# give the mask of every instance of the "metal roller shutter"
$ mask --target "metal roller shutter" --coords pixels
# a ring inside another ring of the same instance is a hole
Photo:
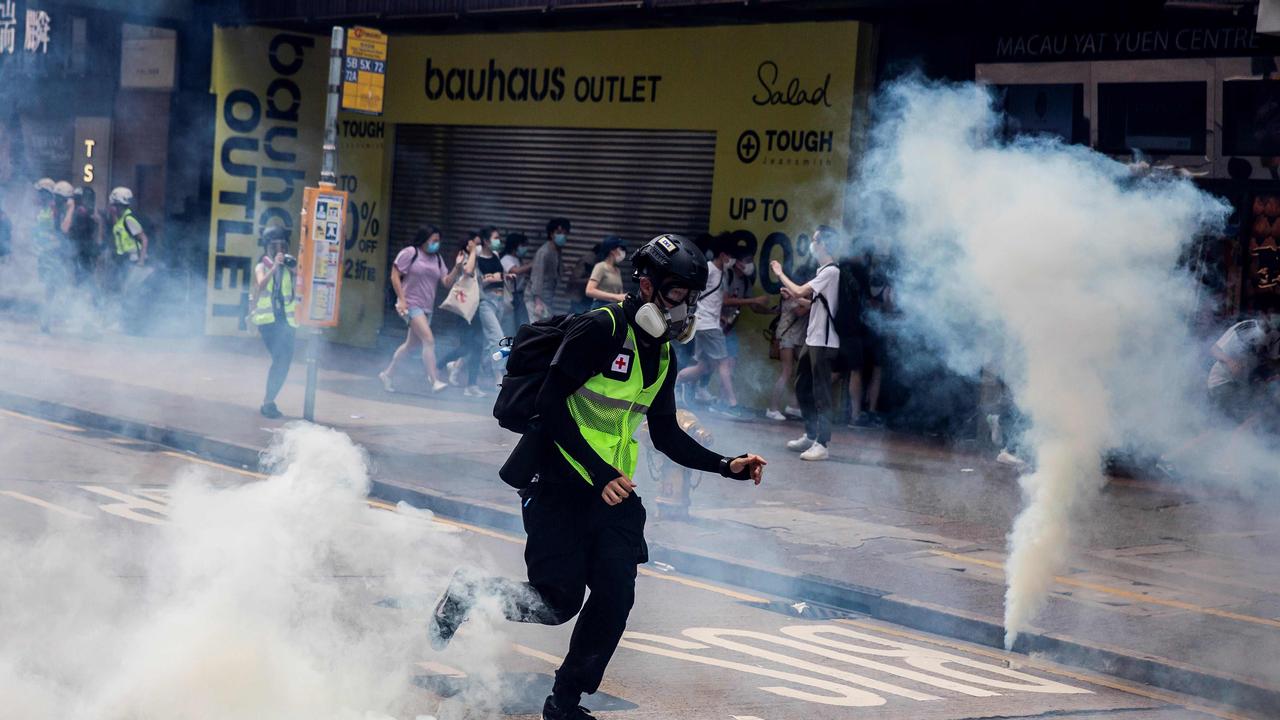
[[[469,233],[486,225],[526,233],[534,250],[545,240],[545,223],[553,216],[567,217],[573,225],[563,257],[566,275],[575,272],[581,259],[606,235],[619,235],[632,250],[661,232],[701,233],[708,227],[715,149],[715,132],[418,125],[397,126],[389,232],[392,255],[411,242],[418,229],[430,223],[441,228],[445,247],[453,255]],[[563,312],[569,301],[563,286],[555,307]]]

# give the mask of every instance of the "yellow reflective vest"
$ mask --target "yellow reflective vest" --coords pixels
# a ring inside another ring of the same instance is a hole
[[[294,283],[293,272],[285,268],[279,273],[272,272],[258,297],[250,318],[255,325],[263,325],[270,324],[276,321],[273,299],[277,278],[281,279],[281,292],[284,302],[284,309],[285,317],[289,325],[296,328],[298,324],[296,318],[297,299],[294,293]]]
[[[605,461],[630,478],[634,476],[638,455],[638,444],[634,437],[665,380],[670,364],[670,344],[665,342],[660,348],[658,372],[652,384],[645,386],[636,350],[636,342],[632,327],[627,323],[627,336],[622,348],[612,361],[609,369],[588,379],[567,401],[569,411],[586,442]],[[557,444],[557,448],[568,462],[589,484],[593,484],[586,469]],[[613,305],[595,310],[608,312],[615,326],[621,313],[619,306]]]
[[[131,209],[126,208],[115,222],[112,229],[116,255],[128,255],[140,251],[140,244],[137,240],[129,231],[126,225],[126,218],[134,217]]]

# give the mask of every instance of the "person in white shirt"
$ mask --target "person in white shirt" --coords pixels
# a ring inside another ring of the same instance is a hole
[[[728,233],[722,233],[713,240],[711,247],[713,258],[708,264],[708,278],[706,286],[698,298],[695,316],[695,364],[680,371],[677,376],[677,382],[695,381],[712,370],[716,371],[720,381],[722,412],[734,416],[741,415],[733,383],[732,369],[725,335],[720,322],[722,309],[726,306],[750,306],[763,307],[768,302],[768,296],[745,297],[726,297],[725,268],[734,262],[735,243]]]
[[[830,409],[832,404],[831,391],[832,364],[840,348],[840,339],[833,319],[838,312],[840,272],[835,262],[845,246],[841,233],[830,226],[822,225],[813,234],[811,251],[819,267],[814,279],[803,285],[796,285],[784,272],[781,262],[771,261],[770,267],[783,286],[783,297],[811,298],[804,348],[801,355],[796,383],[796,394],[803,413],[805,432],[800,438],[787,443],[787,449],[801,453],[801,459],[814,461],[827,460],[831,435]]]

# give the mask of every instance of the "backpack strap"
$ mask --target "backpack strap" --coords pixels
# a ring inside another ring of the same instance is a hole
[[[814,294],[822,305],[827,316],[827,321],[825,328],[824,342],[829,342],[831,329],[835,322],[828,302],[823,293],[819,292]],[[837,295],[839,284],[839,267],[834,263],[829,263],[820,267],[815,275],[815,277],[828,267],[835,267],[838,273],[837,280]]]

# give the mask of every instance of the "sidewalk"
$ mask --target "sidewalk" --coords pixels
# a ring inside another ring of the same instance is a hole
[[[1015,476],[1003,467],[926,443],[875,431],[838,431],[830,463],[804,464],[781,445],[801,432],[797,423],[734,422],[703,414],[721,452],[759,451],[771,461],[764,485],[756,487],[708,476],[694,492],[691,521],[651,520],[648,532],[654,557],[679,572],[707,576],[990,644],[999,644],[1002,634],[1004,536],[1021,503]],[[1238,498],[1116,480],[1080,523],[1079,553],[1020,648],[1170,689],[1236,703],[1274,718],[1280,698],[1280,497]],[[41,337],[31,326],[0,320],[0,405],[26,412],[60,413],[83,422],[128,422],[222,461],[249,462],[283,421],[269,421],[257,413],[268,360],[259,340]],[[455,388],[438,395],[384,392],[375,376],[385,356],[333,347],[322,361],[316,420],[342,430],[368,449],[381,496],[404,499],[479,523],[518,530],[515,496],[495,475],[516,438],[491,421],[489,400],[467,400]],[[299,361],[278,403],[285,414],[300,415],[305,371]],[[405,363],[401,387],[422,390],[415,363]],[[656,489],[641,470],[640,494],[651,499]]]

